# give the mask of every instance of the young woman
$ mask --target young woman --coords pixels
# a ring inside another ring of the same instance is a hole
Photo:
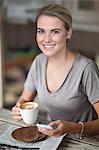
[[[22,94],[17,103],[12,109],[12,114],[14,119],[18,120],[22,119],[21,118],[18,106],[21,103],[25,101],[29,101],[33,100],[36,94],[38,94],[39,99],[43,105],[44,105],[49,116],[51,121],[50,125],[57,125],[56,129],[51,131],[46,129],[38,129],[43,133],[54,136],[60,136],[66,132],[79,133],[85,132],[85,134],[97,133],[95,129],[93,132],[93,123],[98,127],[95,122],[92,121],[92,130],[86,127],[89,124],[81,122],[87,122],[93,120],[98,119],[99,115],[99,71],[95,63],[90,59],[83,56],[78,53],[74,52],[69,49],[69,41],[71,37],[72,33],[72,17],[70,13],[67,9],[62,6],[55,4],[51,4],[44,7],[39,10],[36,20],[37,26],[37,33],[36,37],[38,45],[42,52],[42,54],[38,55],[33,62],[27,77]],[[97,120],[98,126],[99,124],[99,120]],[[84,124],[86,125],[84,130]],[[99,128],[98,131],[99,134]]]

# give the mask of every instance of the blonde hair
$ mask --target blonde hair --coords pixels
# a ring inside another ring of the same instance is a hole
[[[38,19],[41,15],[52,16],[58,17],[59,19],[63,21],[65,26],[66,30],[70,30],[69,29],[72,25],[72,18],[71,14],[68,9],[58,4],[50,4],[48,5],[43,7],[39,9],[37,15],[36,20],[36,24],[38,20]]]

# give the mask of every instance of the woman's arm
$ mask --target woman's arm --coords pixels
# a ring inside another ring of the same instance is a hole
[[[95,102],[97,103],[93,104],[94,108],[95,109],[99,119],[99,102]]]
[[[39,131],[43,133],[48,135],[57,137],[63,135],[64,133],[75,134],[81,134],[82,129],[82,125],[79,123],[71,122],[60,120],[56,121],[54,121],[49,124],[49,125],[53,126],[57,126],[57,128],[53,130],[48,130],[44,128],[39,128]],[[99,120],[98,118],[97,120],[85,122],[83,124],[84,129],[82,135],[86,135],[99,134]],[[97,103],[96,103],[93,105],[95,109],[99,119],[99,103],[98,101]]]
[[[54,121],[49,124],[49,125],[53,126],[57,126],[58,127],[53,130],[49,130],[44,128],[39,128],[39,131],[47,135],[52,136],[58,137],[66,133],[71,134],[80,134],[82,129],[82,127],[80,123],[77,123],[65,121],[57,120],[58,121]],[[87,122],[85,122],[83,123],[84,127],[84,129],[82,135],[90,135],[99,134],[99,119],[96,120]]]
[[[20,103],[27,101],[33,101],[37,93],[36,92],[36,91],[33,93],[25,89],[24,89],[20,97],[19,98],[19,99],[16,104],[16,106],[19,102]]]
[[[83,134],[88,135],[95,134],[99,134],[99,119],[96,120],[92,121],[91,121],[84,123],[84,130]]]

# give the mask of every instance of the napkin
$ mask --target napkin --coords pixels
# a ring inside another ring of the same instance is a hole
[[[9,127],[4,133],[0,135],[0,144],[3,144],[12,146],[22,148],[30,148],[34,149],[32,148],[37,148],[41,150],[56,150],[61,142],[63,138],[65,135],[58,137],[59,138],[53,137],[48,137],[43,140],[44,141],[33,142],[35,143],[22,142],[15,140],[12,136],[12,132],[17,128],[19,127],[17,126],[13,125]]]

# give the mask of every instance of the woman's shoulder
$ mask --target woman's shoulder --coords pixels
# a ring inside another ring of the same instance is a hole
[[[93,64],[95,63],[94,60],[93,60],[90,58],[78,53],[78,62],[84,65]]]
[[[89,70],[98,70],[98,67],[93,59],[87,57],[79,53],[77,53],[77,56],[74,66],[76,69],[76,70],[80,71]]]
[[[37,55],[33,61],[32,66],[37,66],[35,67],[40,66],[42,66],[43,64],[43,67],[45,63],[46,65],[47,60],[47,56],[42,53],[41,53]]]
[[[42,53],[41,53],[37,55],[34,59],[31,65],[31,70],[36,68],[40,68],[42,65],[44,67],[47,61],[47,59],[46,55],[45,55]]]
[[[85,70],[86,69],[91,70],[95,70],[93,69],[98,70],[98,67],[93,59],[87,57],[81,54],[78,54],[78,57],[77,62],[79,63],[77,63],[80,67],[80,68]]]
[[[47,59],[47,56],[42,53],[41,53],[37,55],[35,59],[38,61],[43,61]]]

